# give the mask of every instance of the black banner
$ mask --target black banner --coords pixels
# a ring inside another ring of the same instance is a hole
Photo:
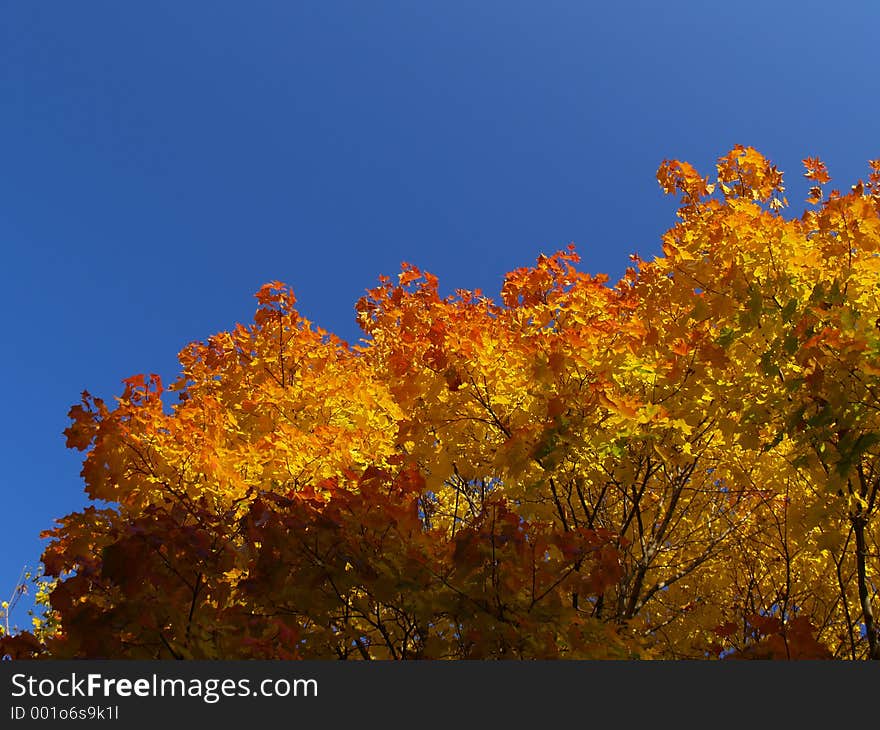
[[[822,716],[848,722],[872,718],[880,672],[875,663],[825,662],[328,662],[206,662],[90,661],[9,661],[0,663],[0,727],[14,728],[49,722],[64,726],[189,727],[201,722],[213,727],[245,727],[245,723],[282,722],[288,728],[315,722],[328,727],[368,722],[386,727],[494,727],[508,723],[514,728],[558,722],[578,723],[579,727],[610,721],[621,727],[659,726],[700,727],[734,720],[752,728],[803,722],[811,728]]]

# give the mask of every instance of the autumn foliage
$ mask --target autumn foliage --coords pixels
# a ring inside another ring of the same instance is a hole
[[[146,658],[852,658],[880,658],[877,607],[880,465],[880,161],[872,161],[869,182],[826,193],[827,169],[815,158],[805,160],[812,207],[799,218],[786,218],[782,173],[752,148],[737,147],[718,160],[714,182],[684,162],[663,162],[657,177],[665,192],[681,196],[677,222],[663,237],[663,254],[650,262],[637,258],[618,284],[581,272],[573,247],[506,275],[498,302],[472,290],[442,297],[436,277],[407,264],[395,281],[384,277],[356,306],[364,340],[352,347],[299,316],[291,291],[277,281],[260,289],[255,319],[180,352],[181,376],[166,389],[157,376],[134,376],[112,405],[86,393],[70,413],[67,444],[85,452],[82,474],[91,506],[57,521],[43,556],[44,571],[55,580],[47,623],[38,631],[0,639],[15,656]]]

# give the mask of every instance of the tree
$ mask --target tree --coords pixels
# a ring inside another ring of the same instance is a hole
[[[876,513],[880,471],[880,163],[846,195],[821,191],[829,176],[820,160],[805,159],[813,208],[797,220],[784,217],[783,175],[754,149],[738,146],[719,160],[714,184],[683,162],[665,161],[657,174],[664,191],[681,194],[678,222],[663,238],[663,254],[648,263],[637,258],[618,284],[579,271],[573,246],[508,275],[497,303],[476,290],[441,297],[437,278],[406,263],[396,282],[384,277],[356,306],[366,339],[352,347],[297,315],[293,294],[278,281],[261,288],[254,322],[185,348],[171,405],[158,376],[134,376],[113,406],[87,394],[70,412],[67,445],[85,452],[82,475],[93,504],[58,521],[42,559],[51,583],[49,622],[39,633],[0,638],[1,650],[21,656],[167,658],[880,658],[880,639],[874,615],[880,554]]]

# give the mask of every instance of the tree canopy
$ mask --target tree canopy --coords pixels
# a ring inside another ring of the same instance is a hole
[[[880,558],[877,497],[880,486],[880,159],[850,191],[826,190],[829,174],[819,159],[805,159],[811,206],[800,218],[787,218],[782,173],[753,148],[738,146],[718,160],[714,181],[683,161],[664,161],[657,174],[661,187],[680,198],[676,224],[663,236],[662,254],[649,262],[636,257],[620,282],[582,272],[573,246],[506,275],[498,300],[465,289],[442,297],[436,277],[407,263],[395,280],[383,276],[355,308],[365,338],[351,346],[299,315],[293,293],[279,281],[262,287],[254,320],[189,346],[180,353],[181,376],[166,387],[155,374],[130,377],[113,404],[87,394],[70,411],[67,445],[84,452],[82,475],[90,505],[57,521],[43,556],[48,611],[34,631],[0,638],[0,652],[20,657],[428,659],[481,658],[880,658],[876,605]]]

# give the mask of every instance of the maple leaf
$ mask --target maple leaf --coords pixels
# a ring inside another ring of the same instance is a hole
[[[353,347],[300,317],[292,291],[278,280],[259,288],[254,320],[183,348],[174,407],[167,407],[158,375],[129,376],[112,406],[86,393],[70,410],[66,445],[83,452],[82,479],[91,503],[45,532],[47,630],[0,639],[9,654],[58,658],[539,658],[713,657],[748,658],[880,658],[872,577],[880,569],[875,542],[880,494],[880,301],[877,296],[880,242],[880,161],[872,161],[869,182],[823,196],[828,171],[817,157],[803,160],[815,209],[787,220],[782,173],[756,149],[739,144],[716,160],[717,187],[686,161],[664,160],[656,176],[663,190],[681,196],[680,210],[655,260],[635,258],[620,283],[582,272],[573,245],[507,274],[497,302],[474,290],[440,297],[438,278],[406,262],[396,278],[385,276],[355,306],[367,339]]]

